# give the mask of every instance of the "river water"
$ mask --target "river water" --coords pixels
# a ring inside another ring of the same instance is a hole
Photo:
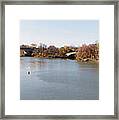
[[[63,59],[45,59],[29,57],[21,57],[20,60],[20,99],[23,100],[98,100],[99,98],[99,66],[98,64],[90,63],[80,63],[75,60]],[[30,74],[27,74],[29,70]]]

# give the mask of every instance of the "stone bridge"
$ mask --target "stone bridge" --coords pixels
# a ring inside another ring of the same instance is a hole
[[[66,53],[67,58],[71,59],[75,59],[76,52],[69,52],[71,53]]]
[[[33,52],[33,48],[20,48],[20,57],[21,55],[24,56],[31,56],[31,55]]]
[[[77,53],[75,52],[69,52],[71,53],[66,53],[67,56],[69,56]]]

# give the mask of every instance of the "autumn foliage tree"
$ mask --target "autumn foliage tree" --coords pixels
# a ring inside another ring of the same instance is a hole
[[[90,44],[88,45],[84,44],[80,47],[77,49],[76,56],[76,60],[81,61],[98,61],[99,59],[99,44],[97,43],[95,44]]]
[[[53,46],[49,46],[47,49],[47,52],[49,57],[57,57],[59,53],[59,52],[58,48],[52,45]]]

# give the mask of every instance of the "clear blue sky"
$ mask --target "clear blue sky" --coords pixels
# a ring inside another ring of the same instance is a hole
[[[86,43],[87,44],[91,43],[95,43],[95,41],[99,40],[99,22],[96,20],[21,20],[20,25],[20,44],[43,43],[49,46],[50,45],[54,45],[58,47],[65,46],[63,45],[79,46],[82,44]]]

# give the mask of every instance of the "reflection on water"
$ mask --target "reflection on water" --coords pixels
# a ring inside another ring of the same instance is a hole
[[[25,100],[95,100],[99,99],[99,68],[98,64],[90,63],[80,63],[74,60],[54,59],[44,59],[28,57],[21,57],[20,60],[21,67],[20,68],[20,99]],[[30,71],[30,74],[28,74],[28,71]]]

